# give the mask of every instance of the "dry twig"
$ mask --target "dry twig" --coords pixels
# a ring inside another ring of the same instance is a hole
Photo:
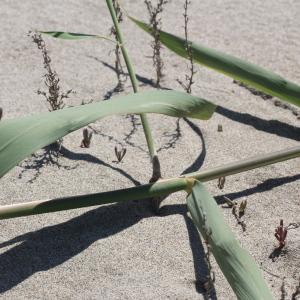
[[[246,231],[246,225],[242,218],[244,216],[247,204],[247,200],[243,200],[238,207],[238,203],[235,201],[230,200],[229,198],[224,196],[227,206],[222,205],[223,208],[232,208],[232,213],[236,219],[238,224],[242,227],[243,231]]]
[[[42,38],[41,34],[34,32],[29,31],[28,35],[32,38],[33,42],[37,45],[38,49],[42,51],[44,69],[46,70],[46,74],[44,75],[45,79],[44,83],[48,89],[47,92],[39,90],[36,92],[40,95],[43,95],[50,106],[48,111],[54,111],[65,107],[64,99],[69,98],[70,93],[74,92],[71,89],[66,92],[60,92],[60,86],[59,84],[60,80],[56,71],[52,69],[51,64],[51,59],[48,52],[45,42]]]
[[[184,18],[184,22],[185,40],[185,48],[187,52],[189,61],[189,74],[185,74],[185,79],[186,83],[178,79],[177,78],[178,83],[182,86],[187,93],[191,94],[192,90],[192,86],[194,83],[193,79],[194,79],[195,72],[196,73],[193,59],[193,55],[191,46],[191,42],[189,42],[188,37],[188,24],[189,20],[188,13],[188,7],[191,3],[191,1],[189,0],[185,0],[184,9],[184,15],[183,13]]]
[[[153,49],[153,54],[152,58],[153,60],[153,64],[156,70],[156,86],[159,87],[160,85],[161,78],[163,77],[163,64],[164,66],[161,56],[161,43],[159,38],[160,33],[159,32],[161,28],[162,24],[162,21],[160,16],[163,10],[164,6],[164,5],[168,3],[168,0],[158,0],[158,4],[154,7],[151,2],[152,1],[146,0],[144,0],[145,4],[146,4],[149,15],[149,22],[153,29],[154,40],[151,44],[151,45]]]

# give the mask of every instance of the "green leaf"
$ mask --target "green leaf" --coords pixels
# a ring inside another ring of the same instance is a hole
[[[300,86],[292,82],[288,81],[280,76],[270,71],[251,63],[213,49],[189,41],[194,61],[205,66],[224,74],[266,93],[296,105],[300,107]],[[159,31],[159,38],[162,44],[182,57],[188,58],[188,56],[185,45],[186,44],[185,39],[163,31]],[[129,17],[134,23],[149,34],[153,34],[153,28],[145,23],[131,17]]]
[[[116,43],[117,42],[107,37],[98,35],[91,34],[75,33],[71,32],[55,31],[37,31],[40,33],[46,35],[48,35],[55,38],[71,40],[75,40],[92,38],[103,39]]]
[[[172,91],[149,91],[120,97],[108,101],[104,101],[55,111],[11,120],[1,121],[0,124],[0,178],[23,159],[35,151],[57,140],[71,132],[99,119],[113,114],[146,113],[157,113],[177,117],[188,117],[197,118],[205,120],[210,118],[215,109],[215,105],[203,99],[180,92]]]
[[[229,227],[226,223],[222,214],[213,197],[207,191],[202,183],[195,181],[192,191],[187,198],[187,204],[194,223],[203,237],[208,243],[215,258],[219,266],[236,295],[238,299],[262,299],[269,300],[274,299],[265,282],[258,266],[248,252],[242,249]]]

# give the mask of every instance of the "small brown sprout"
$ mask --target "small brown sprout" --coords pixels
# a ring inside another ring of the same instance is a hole
[[[243,200],[240,204],[239,209],[239,218],[240,218],[245,214],[245,210],[247,205],[247,200]]]
[[[80,147],[85,148],[89,148],[90,146],[93,133],[94,132],[89,131],[86,127],[84,130],[83,128],[83,137]]]
[[[279,246],[278,248],[280,249],[284,247],[286,243],[285,241],[287,234],[287,227],[286,229],[283,225],[283,221],[281,218],[280,223],[280,225],[275,229],[275,233],[274,235],[279,242]]]
[[[125,155],[127,150],[125,150],[127,149],[123,147],[119,150],[117,146],[115,146],[115,154],[117,158],[118,162],[121,162]]]
[[[225,184],[225,180],[226,180],[224,176],[223,176],[219,178],[218,181],[218,187],[219,189],[223,189]]]
[[[222,124],[218,124],[218,128],[217,131],[219,132],[223,132]]]
[[[2,118],[3,114],[3,110],[0,106],[0,121]]]

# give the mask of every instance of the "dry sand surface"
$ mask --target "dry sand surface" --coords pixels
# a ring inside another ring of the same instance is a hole
[[[0,292],[3,299],[204,299],[202,283],[208,273],[204,258],[205,244],[201,241],[186,212],[184,192],[167,197],[158,216],[153,214],[145,202],[117,204],[1,221],[0,248]],[[300,122],[290,110],[275,106],[271,100],[266,100],[233,83],[231,79],[198,66],[193,93],[221,105],[210,121],[180,120],[181,137],[172,148],[165,149],[176,131],[176,119],[157,115],[149,116],[160,158],[164,177],[177,176],[183,172],[207,168],[253,156],[298,145],[300,138]],[[124,115],[101,120],[91,126],[96,130],[90,149],[80,148],[81,131],[75,132],[64,138],[60,167],[53,165],[38,166],[43,153],[20,164],[1,179],[0,205],[124,188],[147,182],[151,175],[151,168],[142,128],[139,122],[136,131],[126,145],[125,138],[133,128],[130,119]],[[39,29],[108,34],[112,23],[104,1],[55,0],[49,1],[33,1],[0,0],[0,103],[6,119],[47,111],[47,103],[35,91],[44,89],[42,55],[27,35],[28,30]],[[228,177],[224,189],[219,191],[216,180],[205,185],[221,204],[224,195],[239,202],[247,198],[248,204],[245,217],[247,228],[244,233],[228,209],[222,209],[224,216],[240,242],[261,266],[263,274],[276,299],[281,297],[281,278],[285,277],[285,288],[289,299],[299,283],[300,253],[300,228],[288,231],[287,244],[282,254],[273,261],[268,257],[276,246],[274,231],[281,218],[286,223],[299,222],[300,158]],[[190,10],[190,39],[194,40],[269,68],[290,80],[300,84],[300,0],[239,1],[235,0],[194,0]],[[53,66],[59,75],[62,89],[77,91],[66,101],[68,105],[79,105],[82,100],[101,100],[116,84],[112,43],[93,40],[73,42],[46,38]],[[150,38],[125,19],[123,28],[125,39],[143,90],[154,89],[150,84],[155,75],[151,59]],[[165,63],[164,88],[182,89],[175,79],[184,79],[188,63],[164,48],[162,55]],[[163,29],[183,36],[183,1],[173,1],[167,5],[163,15]],[[215,262],[211,260],[216,277],[215,288],[211,293],[212,299],[235,299],[233,292]],[[143,1],[123,0],[124,7],[135,16],[148,20]],[[122,163],[115,164],[114,146],[119,143],[127,147],[127,153]],[[125,93],[131,92],[131,86],[127,80]],[[223,125],[223,132],[217,132],[218,123]]]

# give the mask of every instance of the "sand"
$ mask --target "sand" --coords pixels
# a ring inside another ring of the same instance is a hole
[[[0,292],[3,299],[204,299],[203,283],[208,272],[204,257],[205,246],[186,214],[185,193],[176,193],[164,201],[159,215],[155,215],[144,202],[117,204],[1,221],[0,250]],[[290,110],[275,106],[272,101],[266,100],[233,83],[232,79],[198,66],[192,93],[221,105],[210,121],[180,120],[181,136],[171,148],[166,147],[176,132],[176,119],[157,115],[149,116],[160,158],[164,177],[177,176],[186,170],[192,171],[295,146],[300,140],[299,120]],[[124,139],[134,127],[127,116],[115,116],[100,121],[92,125],[95,131],[91,147],[87,149],[80,148],[82,131],[75,132],[64,138],[62,155],[58,165],[38,165],[43,153],[22,163],[1,178],[0,205],[111,190],[148,182],[151,175],[151,167],[140,122],[128,145]],[[0,103],[6,119],[47,111],[47,102],[35,91],[45,88],[43,82],[44,71],[40,52],[27,35],[28,30],[61,30],[108,35],[111,21],[104,1],[55,0],[51,1],[18,1],[2,0],[0,4]],[[281,218],[287,224],[299,221],[300,159],[289,161],[228,177],[223,190],[218,189],[216,180],[206,184],[209,191],[221,203],[224,195],[238,202],[247,199],[248,204],[244,220],[248,228],[243,232],[229,209],[222,209],[224,216],[243,247],[247,249],[261,267],[265,279],[277,300],[281,297],[282,278],[285,277],[285,289],[289,300],[299,283],[300,251],[300,228],[288,231],[287,244],[282,254],[273,261],[269,257],[277,244],[273,233]],[[262,65],[299,84],[300,54],[300,2],[296,0],[282,1],[213,1],[192,1],[190,17],[190,39]],[[45,38],[53,66],[59,75],[62,90],[72,89],[77,92],[65,101],[69,105],[79,105],[82,100],[101,100],[116,84],[116,76],[112,68],[114,60],[112,43],[94,40],[73,42]],[[150,38],[125,19],[123,28],[125,39],[143,90],[154,89],[149,83],[155,76],[151,58]],[[188,63],[164,48],[162,52],[166,72],[162,85],[166,88],[182,90],[176,79],[184,80]],[[163,12],[163,29],[183,36],[182,1],[172,1]],[[233,292],[212,258],[216,279],[211,299],[235,299]],[[143,1],[123,1],[125,8],[135,16],[148,20]],[[114,146],[122,143],[128,150],[121,164],[115,163]],[[125,85],[125,93],[131,92],[129,79]],[[223,128],[222,132],[217,131],[219,123]]]

